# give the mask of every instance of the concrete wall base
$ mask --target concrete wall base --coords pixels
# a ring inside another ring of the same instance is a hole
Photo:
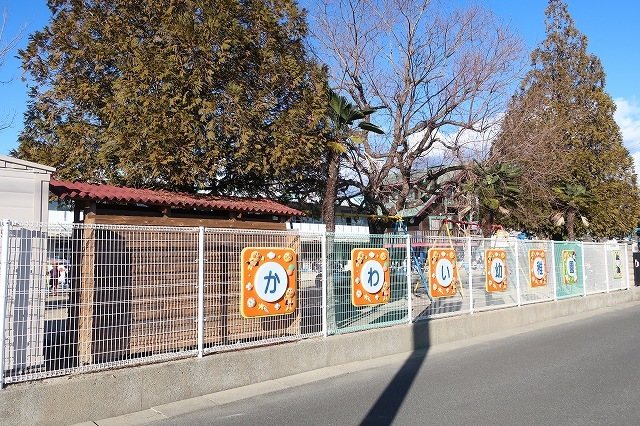
[[[640,288],[634,287],[628,290],[588,296],[431,320],[409,325],[403,325],[282,344],[148,365],[48,379],[30,383],[13,384],[0,391],[0,417],[3,425],[33,425],[72,424],[94,419],[107,418],[144,410],[155,406],[326,367],[406,352],[441,344],[512,329],[544,321],[640,300]],[[248,375],[249,365],[254,374]]]

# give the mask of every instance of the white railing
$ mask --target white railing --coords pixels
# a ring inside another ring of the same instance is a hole
[[[321,232],[240,230],[175,227],[144,227],[105,225],[51,225],[36,223],[4,223],[0,235],[0,324],[4,338],[0,350],[0,384],[13,383],[60,375],[189,357],[204,356],[212,353],[406,323],[432,318],[522,305],[628,288],[631,280],[627,244],[563,243],[509,239],[455,238],[404,235],[332,234]],[[292,249],[296,256],[297,309],[286,315],[244,318],[241,308],[241,252],[248,247],[275,247]],[[355,307],[351,287],[352,249],[387,249],[390,284],[389,303]],[[430,249],[455,250],[458,278],[455,296],[432,299],[421,277],[430,277],[428,257]],[[487,265],[485,256],[495,250],[504,251],[507,285],[503,291],[486,291]],[[545,252],[545,285],[531,286],[531,252]],[[567,257],[576,257],[576,271],[567,271]],[[575,282],[565,283],[568,272],[575,273]]]

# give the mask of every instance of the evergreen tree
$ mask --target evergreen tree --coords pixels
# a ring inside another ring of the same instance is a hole
[[[476,162],[472,166],[466,183],[462,187],[463,191],[473,194],[477,204],[476,208],[480,217],[480,225],[484,237],[490,237],[497,217],[501,215],[508,215],[516,206],[517,197],[520,191],[516,184],[517,179],[523,174],[519,167],[498,162],[491,165]]]
[[[501,136],[493,147],[494,154],[504,160],[521,165],[525,171],[523,178],[528,189],[522,193],[521,206],[525,210],[532,210],[538,213],[537,224],[529,220],[521,224],[540,234],[559,232],[566,238],[587,233],[597,237],[625,236],[637,221],[639,200],[632,158],[623,144],[620,130],[614,120],[615,105],[605,90],[605,74],[601,62],[595,55],[587,53],[587,37],[577,30],[564,2],[560,0],[550,0],[546,12],[546,38],[532,54],[532,67],[511,104]],[[578,210],[564,192],[552,188],[582,188],[585,197],[581,197],[580,212],[586,216],[584,221],[563,220],[564,229],[554,229],[551,219],[568,212],[575,216]],[[513,124],[523,117],[528,117],[527,123],[519,127]]]
[[[48,26],[32,35],[26,49],[20,52],[26,73],[33,79],[25,124],[15,156],[57,167],[60,178],[134,186],[189,191],[206,189],[216,194],[262,195],[290,198],[321,193],[326,145],[317,141],[326,111],[326,74],[307,57],[304,45],[307,30],[304,14],[293,0],[142,0],[133,2],[124,0],[49,1],[52,17]]]

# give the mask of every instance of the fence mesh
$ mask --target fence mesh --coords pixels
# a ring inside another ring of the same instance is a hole
[[[350,332],[408,322],[629,288],[629,245],[618,243],[586,243],[426,236],[349,234],[169,227],[140,227],[111,225],[15,223],[2,228],[1,238],[6,246],[2,253],[5,292],[2,371],[5,384],[78,372],[140,364],[306,338]],[[243,317],[242,308],[241,253],[247,248],[289,248],[296,256],[296,304],[293,310],[277,316]],[[354,275],[353,252],[368,255],[383,248],[389,254],[384,266],[389,273],[388,302],[354,305],[358,296],[352,286]],[[430,253],[455,257],[456,291],[452,296],[435,298],[428,289],[437,271],[431,270]],[[504,285],[494,286],[498,276]]]
[[[611,259],[607,258],[607,256],[603,256],[603,248],[607,247],[597,243],[582,243],[582,251],[584,259],[584,283],[586,294],[602,293],[607,291],[608,271],[604,264],[607,262],[611,265]]]
[[[369,328],[395,324],[408,321],[408,315],[406,259],[406,236],[402,235],[336,234],[331,233],[327,235],[328,244],[327,251],[327,319],[328,333],[333,334],[361,330]],[[363,306],[355,306],[352,302],[352,292],[351,283],[353,266],[351,260],[353,250],[363,249],[366,254],[372,249],[386,248],[389,253],[390,289],[390,300],[386,303]]]
[[[5,382],[9,383],[82,371],[116,367],[196,355],[198,347],[199,228],[180,228],[89,225],[49,226],[38,224],[19,224],[11,227],[7,264],[7,312],[5,322]],[[322,288],[317,285],[316,275],[321,263],[320,236],[288,232],[223,230],[208,229],[204,234],[203,307],[203,345],[205,353],[322,334]],[[240,273],[239,256],[243,248],[252,247],[291,247],[298,255],[298,306],[293,315],[248,319],[241,317],[239,306]]]
[[[474,302],[474,310],[478,311],[503,307],[514,306],[518,304],[518,264],[516,264],[516,255],[515,240],[497,239],[480,239],[472,252],[472,257],[481,258],[480,263],[484,273],[478,284],[473,286]],[[501,273],[503,274],[502,283],[506,283],[506,289],[499,290],[488,284],[488,278],[490,274],[497,275],[496,271],[499,267],[503,269]],[[496,258],[498,252],[503,252],[505,257],[502,264],[494,264],[491,257]]]
[[[433,237],[422,234],[413,238],[411,242],[413,259],[412,280],[412,304],[414,320],[423,320],[428,318],[459,314],[470,310],[469,280],[475,272],[469,266],[470,255],[468,248],[467,239],[461,238]],[[429,250],[439,251],[444,250],[454,250],[456,254],[458,279],[457,284],[457,294],[449,297],[436,298],[430,296],[429,289],[430,275],[436,272],[430,270],[429,257]]]
[[[321,234],[302,234],[287,232],[273,232],[207,230],[205,237],[205,335],[204,339],[205,353],[307,337],[322,334],[322,289],[317,279],[321,262]],[[240,311],[240,254],[246,247],[285,247],[293,249],[298,256],[297,293],[298,306],[295,314],[255,318],[243,318]]]
[[[517,270],[519,282],[521,304],[533,303],[543,301],[553,300],[554,296],[555,275],[548,272],[553,270],[553,247],[551,242],[544,241],[522,240],[518,242],[518,263]],[[546,281],[543,279],[538,279],[536,274],[542,271],[546,273]],[[542,266],[536,264],[537,257],[540,261]]]
[[[58,350],[57,342],[53,338],[55,326],[59,323],[65,308],[59,303],[63,298],[59,296],[54,300],[50,300],[45,292],[47,282],[47,233],[38,228],[9,229],[9,241],[7,263],[6,313],[4,335],[5,381],[10,381],[6,376],[8,371],[10,375],[21,375],[26,380],[32,379],[42,368],[46,355]]]
[[[627,250],[625,245],[619,244],[606,244],[605,249],[606,253],[605,258],[607,265],[606,269],[607,275],[608,291],[624,289],[628,288],[629,283],[628,274],[628,267],[629,263]]]
[[[585,279],[588,278],[587,274],[587,264],[585,263],[583,251],[583,244],[576,242],[554,242],[554,261],[556,266],[555,270],[557,283],[556,288],[556,297],[560,299],[580,296],[584,295],[585,289]],[[604,259],[602,256],[600,266],[604,268]],[[589,271],[594,272],[589,263]],[[588,279],[594,282],[593,276]]]

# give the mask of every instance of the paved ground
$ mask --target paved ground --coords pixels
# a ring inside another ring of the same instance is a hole
[[[270,424],[345,425],[368,424],[418,425],[429,424],[482,425],[627,425],[640,424],[640,303],[634,303],[538,324],[509,332],[490,335],[435,347],[425,350],[324,369],[157,407],[149,410],[86,424],[109,425],[255,425]]]
[[[45,310],[44,317],[45,321],[54,320],[63,320],[68,318],[68,303],[69,295],[68,291],[64,290],[60,290],[56,295],[50,294],[45,297]]]

